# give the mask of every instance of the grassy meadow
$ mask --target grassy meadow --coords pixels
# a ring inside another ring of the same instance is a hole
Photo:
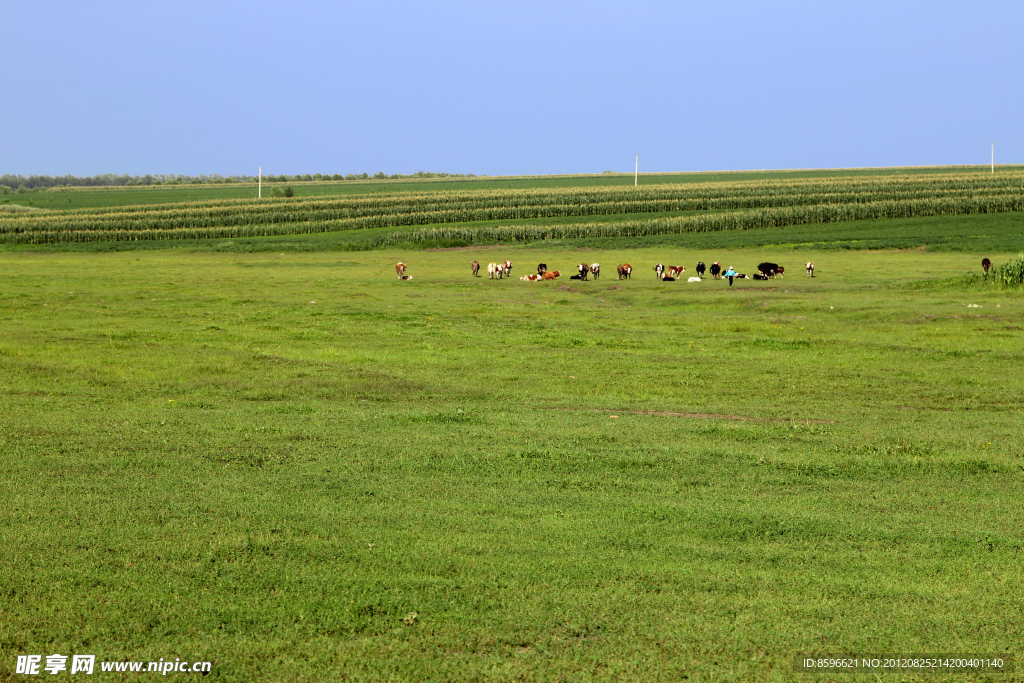
[[[943,279],[978,269],[982,255],[1002,264],[1020,252],[1021,213],[921,218],[655,237],[567,240],[441,250],[336,251],[327,235],[152,243],[151,248],[104,252],[109,243],[26,245],[0,251],[0,474],[6,502],[0,508],[0,680],[13,680],[16,654],[93,653],[106,660],[204,659],[219,680],[645,680],[780,681],[803,677],[791,665],[796,653],[1018,653],[1024,638],[1024,426],[1024,302],[1020,290],[961,286]],[[692,268],[699,259],[751,272],[762,259],[784,264],[786,279],[659,283],[651,267],[658,262]],[[515,263],[510,280],[472,279],[468,262],[508,259]],[[1019,674],[887,674],[883,680],[1021,680]],[[600,281],[572,282],[567,277],[579,261],[602,263]],[[564,274],[557,282],[520,282],[541,260]],[[399,282],[392,267],[401,259],[414,279]],[[616,281],[615,266],[634,265],[632,280]],[[818,266],[813,280],[802,273],[807,259]]]

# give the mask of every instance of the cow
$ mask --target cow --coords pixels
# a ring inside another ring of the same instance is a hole
[[[551,271],[545,272],[542,276],[542,280],[555,280],[560,275],[559,271],[555,270],[556,271]]]
[[[671,276],[665,276],[660,279],[664,282],[674,282],[675,278]]]
[[[543,275],[535,274],[529,274],[521,277],[520,280],[523,281],[528,281],[532,282],[541,280]]]
[[[630,278],[632,268],[630,264],[620,264],[617,269],[618,273],[618,280]]]
[[[765,280],[769,279],[768,275],[764,275],[766,274],[759,272],[754,274],[753,275],[753,279],[756,280]]]
[[[662,263],[658,263],[654,268],[657,279],[661,279],[663,276],[665,268]]]
[[[599,279],[600,269],[600,263],[595,263],[590,265],[590,271],[592,275],[595,280]]]
[[[537,274],[542,275],[547,272],[548,268],[546,263],[539,263],[537,269]]]
[[[785,271],[784,267],[780,265],[780,266],[777,267],[777,273],[779,277],[784,279],[784,273]]]
[[[585,263],[577,265],[579,277],[575,279],[587,280],[589,272],[589,265]]]
[[[806,266],[807,277],[813,277],[814,267],[814,261],[807,261]]]
[[[503,272],[503,266],[499,264],[493,262],[488,264],[487,269],[490,279],[501,279]]]
[[[479,277],[480,264],[477,260],[473,260],[471,264],[472,274],[473,277]]]
[[[991,262],[989,258],[985,257],[982,261],[982,267],[986,277],[991,267]]]
[[[711,264],[710,268],[710,272],[713,279],[718,279],[722,270],[721,263],[716,261]]]
[[[512,267],[512,261],[507,260],[501,265],[502,275],[505,276],[510,276]]]
[[[696,271],[698,278],[703,278],[705,273],[706,269],[705,263],[700,260],[696,266]]]
[[[675,278],[677,278],[686,271],[685,267],[681,266],[668,266],[667,271],[668,276]]]
[[[759,272],[769,277],[774,277],[777,272],[779,267],[777,264],[769,262],[761,262],[757,267]]]
[[[691,283],[696,282],[701,282],[703,278],[694,276],[695,277],[689,277],[687,281]]]
[[[406,266],[403,262],[398,262],[395,267],[396,273],[400,279],[405,279],[404,274],[405,274]]]

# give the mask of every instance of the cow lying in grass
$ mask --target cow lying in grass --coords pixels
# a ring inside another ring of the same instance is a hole
[[[520,277],[521,281],[537,281],[541,280],[543,276],[539,274],[530,274]]]
[[[557,271],[551,271],[545,272],[542,276],[542,280],[553,280],[560,276],[560,272],[556,270]]]

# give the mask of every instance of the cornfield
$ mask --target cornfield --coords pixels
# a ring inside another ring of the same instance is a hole
[[[1024,172],[999,174],[946,174],[886,177],[742,181],[660,186],[563,188],[537,190],[401,192],[354,197],[295,199],[233,200],[0,215],[0,243],[29,244],[64,242],[233,238],[421,226],[438,226],[398,232],[375,239],[376,245],[444,239],[468,241],[495,240],[517,241],[566,237],[648,235],[779,226],[864,219],[1016,211],[1024,210]],[[567,222],[546,225],[468,226],[462,224],[486,221],[575,218],[590,216],[637,216],[604,223]],[[644,218],[643,214],[701,212],[697,215]]]

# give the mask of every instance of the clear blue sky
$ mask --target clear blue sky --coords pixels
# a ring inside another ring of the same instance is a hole
[[[987,164],[993,140],[998,163],[1024,163],[1024,2],[818,1],[810,2],[259,2],[150,2],[146,1],[30,2],[0,0],[2,79],[0,87],[0,173],[89,175],[100,173],[254,174],[261,163],[266,173],[410,173],[419,170],[487,174],[535,174],[632,171],[636,153],[643,171]]]

